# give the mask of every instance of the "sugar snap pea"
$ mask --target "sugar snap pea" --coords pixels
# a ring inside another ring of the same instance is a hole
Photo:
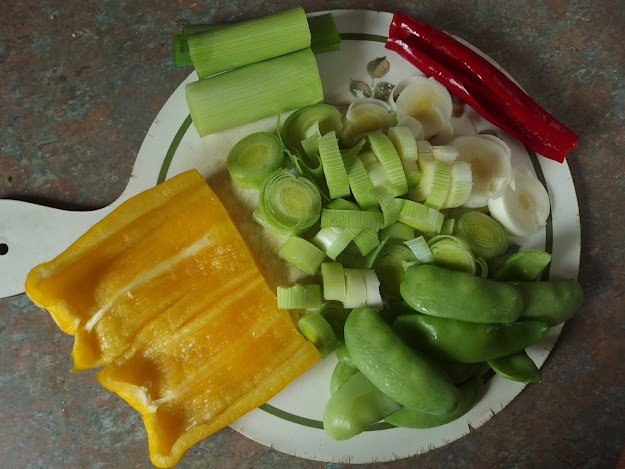
[[[389,397],[368,380],[361,372],[357,371],[331,395],[324,409],[323,418],[324,431],[332,438],[336,440],[344,440],[352,437],[360,433],[373,424],[379,421],[399,409],[401,405]]]
[[[391,414],[385,418],[387,422],[400,427],[414,428],[423,429],[437,427],[453,421],[465,414],[472,408],[479,398],[482,382],[480,378],[474,378],[460,385],[459,389],[462,396],[458,405],[452,412],[444,415],[436,415],[427,413],[404,407]]]
[[[530,320],[504,324],[488,324],[474,323],[414,313],[398,316],[393,324],[393,330],[409,344],[416,348],[439,358],[464,363],[478,363],[506,356],[520,351],[537,342],[545,336],[549,329],[545,323],[537,320]]]
[[[497,359],[488,361],[489,366],[499,375],[509,380],[524,382],[541,382],[541,377],[540,370],[529,356],[525,350],[518,353]]]
[[[526,319],[536,319],[544,322],[550,327],[560,324],[571,318],[579,309],[583,300],[583,292],[580,284],[574,279],[569,279],[565,280],[555,280],[532,282],[508,282],[519,291],[523,300],[523,306],[521,314],[521,318]]]
[[[339,361],[336,365],[331,376],[330,381],[330,394],[332,395],[339,388],[354,374],[359,371],[358,369],[344,362]]]
[[[523,307],[523,300],[520,293],[514,286],[507,283],[479,277],[463,272],[432,265],[415,265],[408,268],[400,286],[401,295],[405,302],[417,311],[430,315],[478,323],[511,323],[520,317]]]
[[[449,376],[426,355],[415,350],[405,343],[381,317],[377,311],[367,307],[354,309],[347,319],[344,332],[345,342],[354,363],[364,376],[389,397],[402,405],[431,413],[445,414],[454,410],[459,402],[459,392]]]
[[[534,281],[538,279],[551,260],[551,255],[547,252],[531,249],[530,250],[520,251],[506,258],[500,267],[494,273],[492,278],[496,280]]]
[[[347,347],[345,343],[346,342],[342,342],[339,346],[336,351],[337,358],[340,362],[344,363],[353,367],[355,367],[355,365]]]

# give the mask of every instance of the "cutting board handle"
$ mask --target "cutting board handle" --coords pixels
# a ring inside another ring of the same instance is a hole
[[[101,219],[113,209],[113,205],[98,210],[78,212],[74,211],[67,211],[21,201],[0,199],[0,269],[0,297],[12,296],[24,292],[24,281],[29,271],[35,266],[43,262],[51,260],[51,253],[58,254],[65,249],[91,226]]]

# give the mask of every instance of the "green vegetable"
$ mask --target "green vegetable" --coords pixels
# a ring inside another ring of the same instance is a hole
[[[351,193],[347,174],[339,148],[337,139],[334,131],[330,131],[318,139],[319,153],[325,177],[329,192],[329,196],[333,199],[350,195]]]
[[[330,381],[330,395],[332,395],[353,375],[359,372],[357,368],[348,364],[344,362],[339,361],[336,365],[331,376]]]
[[[360,229],[370,229],[378,231],[384,223],[384,215],[379,211],[364,211],[324,209],[321,210],[321,227],[338,227]]]
[[[531,249],[518,252],[506,258],[493,275],[493,279],[500,280],[533,281],[538,280],[544,270],[551,261],[551,254],[539,250]]]
[[[390,239],[384,246],[375,260],[373,267],[376,272],[381,283],[381,291],[384,296],[393,299],[400,299],[400,284],[405,274],[404,263],[409,262],[414,262],[417,260],[412,250],[400,240],[394,239]]]
[[[235,144],[230,151],[227,158],[227,169],[234,183],[243,188],[254,189],[261,189],[268,176],[277,169],[281,168],[285,161],[282,144],[277,136],[267,132],[257,132],[246,136]]]
[[[459,403],[459,394],[451,379],[426,356],[414,350],[403,341],[382,318],[378,312],[370,308],[355,308],[347,319],[344,332],[346,345],[355,364],[365,377],[390,398],[404,406],[431,413],[444,414],[453,411]]]
[[[439,233],[444,220],[444,216],[441,212],[414,201],[406,199],[397,199],[400,206],[400,212],[398,220],[403,223],[412,227],[419,231],[426,233]]]
[[[357,228],[341,227],[325,227],[320,229],[318,233],[314,236],[313,241],[317,246],[324,250],[326,254],[330,259],[335,260],[359,233],[361,230]]]
[[[502,255],[508,249],[508,237],[501,224],[488,215],[484,213],[472,210],[467,210],[457,219],[454,225],[454,234],[467,242],[473,253],[477,256],[487,259]]]
[[[370,133],[367,136],[368,141],[371,148],[378,160],[385,170],[390,184],[390,190],[393,196],[398,197],[406,194],[408,188],[406,178],[401,160],[392,142],[383,132],[378,130]]]
[[[509,323],[518,319],[523,309],[523,300],[519,291],[512,285],[505,282],[500,282],[475,276],[467,273],[431,265],[416,265],[408,268],[400,285],[400,292],[403,299],[414,309],[425,314],[441,317],[479,323]]]
[[[507,356],[520,351],[534,344],[543,338],[550,328],[544,323],[536,320],[521,321],[505,324],[490,324],[474,323],[414,313],[397,316],[393,324],[393,330],[410,345],[434,357],[445,360],[463,363],[479,363]]]
[[[311,35],[311,48],[315,54],[334,51],[338,51],[340,48],[341,39],[332,14],[328,13],[324,14],[307,17],[308,23]]]
[[[468,245],[460,238],[448,235],[440,235],[431,239],[428,243],[430,251],[436,265],[447,268],[466,272],[475,276],[476,270],[476,260]]]
[[[281,309],[296,309],[319,308],[322,306],[322,299],[321,286],[317,284],[308,284],[304,285],[298,284],[288,286],[277,286],[277,306]]]
[[[373,424],[381,420],[401,407],[398,403],[384,393],[373,384],[360,372],[356,372],[347,379],[330,397],[324,409],[323,420],[324,429],[329,436],[336,440],[345,440],[357,435]]]
[[[329,323],[323,316],[319,309],[308,313],[299,319],[297,325],[299,330],[306,339],[315,345],[323,357],[325,357],[336,349],[339,345],[338,339],[332,327]]]
[[[342,343],[344,335],[344,325],[347,318],[351,311],[350,309],[343,307],[340,303],[327,302],[322,305],[322,307],[318,310],[321,315],[328,323],[332,328],[338,340]]]
[[[342,264],[337,262],[325,262],[321,264],[321,269],[320,271],[322,280],[324,299],[327,300],[344,301],[346,292],[345,287],[345,283],[344,270]]]
[[[346,344],[343,341],[337,349],[336,354],[338,361],[344,363],[353,367],[357,367],[356,366],[350,354]]]
[[[267,228],[278,234],[287,235],[301,234],[313,226],[319,218],[322,204],[318,189],[307,179],[303,177],[297,177],[287,170],[277,170],[268,177],[260,192],[259,201],[259,207],[262,211]]]
[[[458,386],[458,389],[461,396],[458,406],[450,413],[443,415],[438,415],[422,412],[417,410],[404,407],[386,417],[386,422],[400,427],[424,429],[440,426],[455,420],[467,413],[475,404],[479,399],[482,382],[480,378],[474,378]]]
[[[364,163],[358,154],[362,146],[360,145],[345,151],[342,154],[352,194],[360,207],[364,210],[375,207],[379,204],[372,192],[374,186]],[[364,143],[364,139],[360,142]]]
[[[282,12],[245,21],[191,35],[187,39],[189,51],[195,69],[200,79],[222,72],[238,68],[250,64],[270,59],[310,47],[311,37],[305,12],[302,7],[296,7]]]
[[[540,370],[528,355],[526,351],[524,350],[511,355],[497,359],[488,361],[489,366],[499,375],[509,380],[524,382],[541,382],[541,377]]]
[[[544,322],[550,327],[560,324],[571,318],[579,309],[583,301],[583,291],[580,284],[574,279],[531,282],[509,282],[520,294],[523,300],[522,319],[536,319]]]
[[[280,258],[284,259],[297,267],[301,270],[311,275],[317,271],[327,255],[308,241],[302,238],[295,236],[290,236],[287,240],[278,253]]]
[[[325,98],[315,56],[310,49],[303,49],[292,53],[264,61],[258,62],[187,84],[185,88],[186,98],[193,123],[199,135],[203,136],[279,114],[287,111],[319,102]]]

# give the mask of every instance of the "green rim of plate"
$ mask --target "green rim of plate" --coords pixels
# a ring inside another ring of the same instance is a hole
[[[159,172],[156,183],[159,184],[165,181],[172,161],[181,142],[192,123],[191,117],[189,114],[182,123],[175,135],[167,151]],[[318,420],[306,418],[278,408],[270,404],[266,403],[258,408],[274,416],[293,423],[312,428],[323,429],[323,422]],[[383,36],[377,35],[358,33],[341,33],[340,35],[342,40],[350,40],[380,42],[385,43],[387,38]],[[535,171],[538,178],[548,192],[545,176],[535,152],[526,147],[526,149]],[[550,211],[546,225],[545,246],[545,251],[552,255],[553,249],[553,232],[552,215]],[[380,422],[368,428],[366,431],[377,431],[395,428],[395,426],[384,422]],[[543,273],[543,279],[547,279],[549,274],[549,265]],[[494,375],[492,374],[486,378],[486,382]]]

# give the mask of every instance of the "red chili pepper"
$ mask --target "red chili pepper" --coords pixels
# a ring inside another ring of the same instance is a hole
[[[499,69],[479,54],[447,34],[416,18],[411,17],[400,12],[396,12],[391,23],[386,47],[397,52],[424,72],[433,76],[448,88],[452,92],[476,109],[486,119],[512,134],[523,143],[544,156],[563,163],[567,151],[576,147],[578,137],[569,129],[541,107]]]

